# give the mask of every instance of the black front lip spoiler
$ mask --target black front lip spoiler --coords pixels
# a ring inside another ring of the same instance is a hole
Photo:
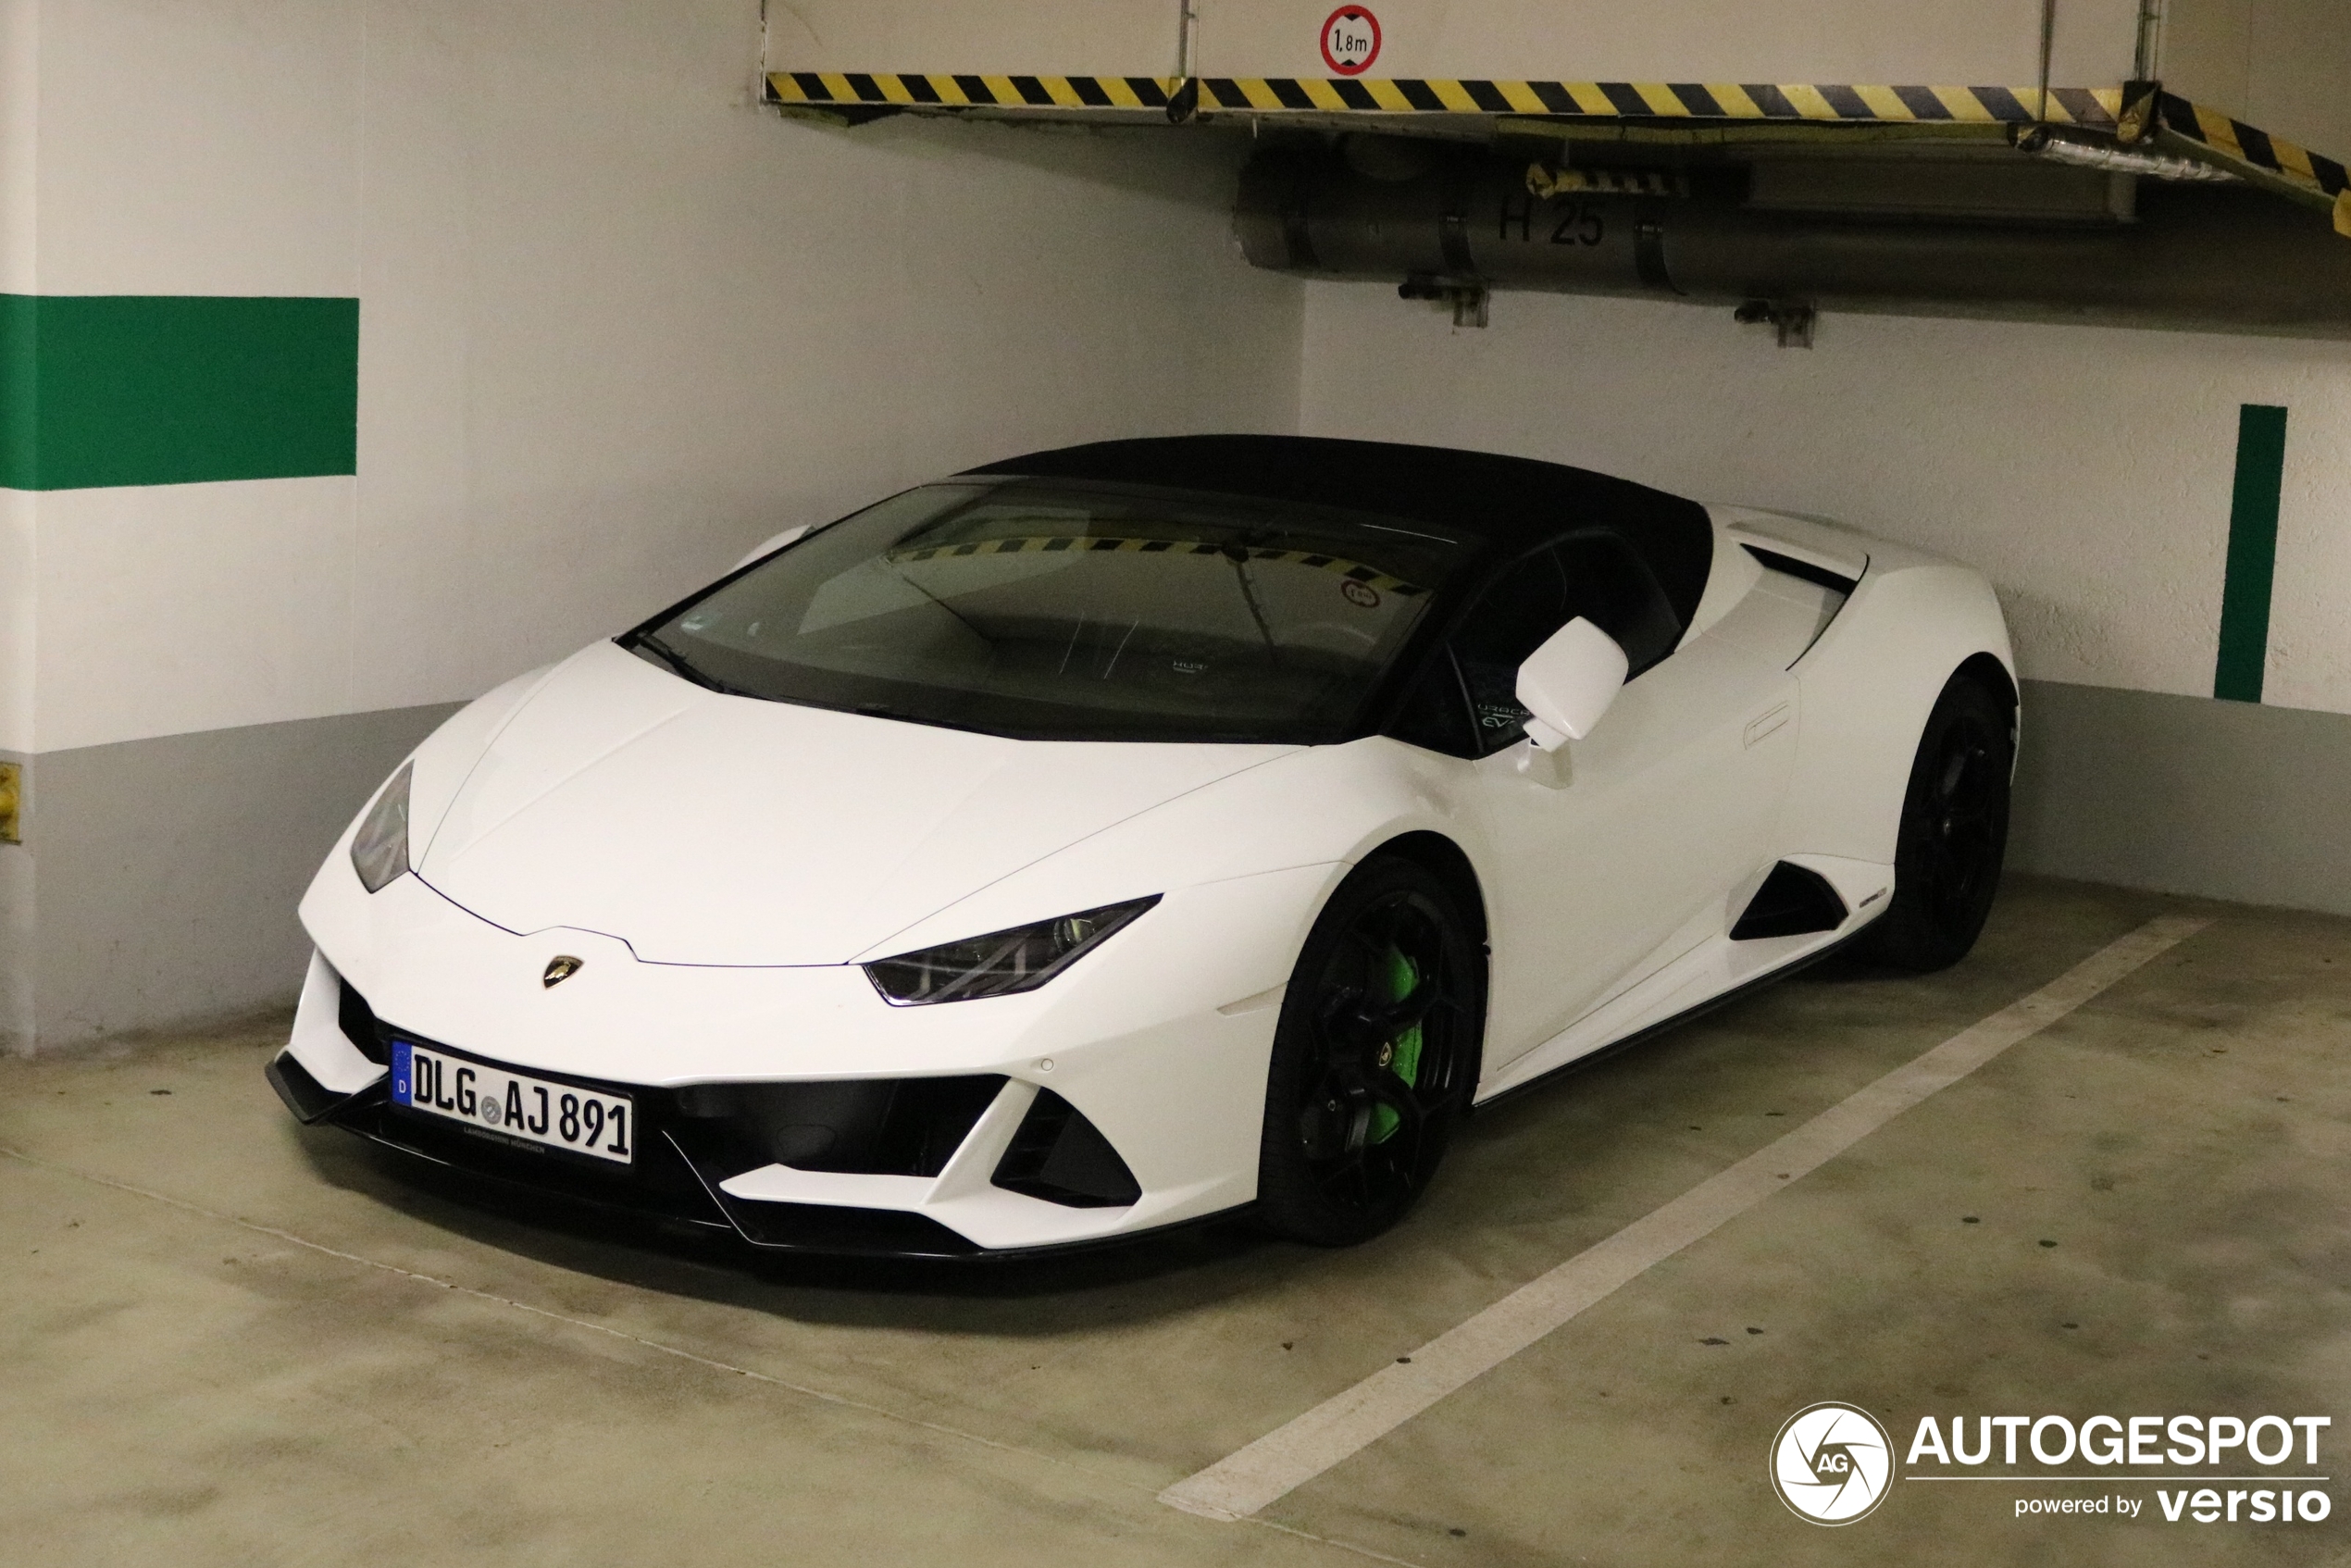
[[[683,1226],[718,1237],[740,1238],[739,1229],[723,1218],[662,1212],[603,1201],[591,1195],[517,1180],[499,1174],[470,1168],[366,1126],[338,1124],[342,1129],[385,1151],[482,1187],[535,1200],[552,1201],[641,1225]]]
[[[928,1216],[907,1211],[861,1209],[738,1199],[720,1190],[723,1173],[691,1152],[672,1132],[663,1129],[663,1141],[691,1173],[709,1211],[699,1213],[677,1208],[618,1202],[566,1185],[534,1182],[451,1158],[394,1136],[383,1125],[389,1116],[389,1075],[354,1094],[341,1095],[325,1088],[287,1050],[266,1065],[265,1076],[289,1109],[304,1125],[333,1125],[379,1148],[495,1188],[567,1203],[641,1223],[684,1224],[703,1232],[729,1235],[760,1252],[962,1263],[1008,1263],[1105,1250],[1234,1217],[1251,1204],[1138,1232],[1021,1248],[985,1249]]]
[[[291,1052],[286,1050],[271,1060],[265,1067],[265,1077],[292,1113],[305,1125],[317,1125],[380,1086],[380,1079],[354,1094],[341,1094],[321,1085]]]

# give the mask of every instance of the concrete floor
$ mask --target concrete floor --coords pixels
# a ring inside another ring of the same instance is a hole
[[[1871,1518],[1831,1531],[1793,1518],[1766,1484],[1765,1450],[1786,1415],[1826,1398],[1863,1404],[1906,1442],[1922,1413],[2332,1414],[2318,1473],[2351,1440],[2351,921],[2018,879],[1970,962],[1925,980],[1822,969],[1475,1119],[1432,1198],[1395,1234],[1351,1252],[1319,1253],[1212,1228],[1129,1252],[1002,1270],[818,1266],[753,1261],[541,1215],[528,1224],[400,1178],[345,1135],[296,1128],[260,1079],[276,1031],[156,1041],[91,1057],[0,1061],[0,1562],[42,1565],[289,1562],[1117,1564],[2321,1562],[2351,1558],[2351,1507],[2317,1525],[2165,1524],[2150,1481],[2103,1487],[1901,1484]],[[2213,927],[1606,1300],[1524,1353],[1244,1524],[1218,1524],[1166,1509],[1154,1494],[1375,1370],[2160,913],[2217,915]],[[2015,1520],[2015,1499],[2107,1491],[2146,1499],[2140,1519]]]

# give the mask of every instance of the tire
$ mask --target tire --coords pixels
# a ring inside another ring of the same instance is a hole
[[[1982,930],[1997,889],[2007,839],[2014,746],[2013,709],[1972,678],[1955,675],[1941,692],[1927,720],[1906,791],[1897,838],[1894,893],[1886,912],[1871,927],[1857,950],[1866,959],[1915,974],[1948,968],[1969,953]]]
[[[1284,998],[1271,1059],[1260,1158],[1258,1223],[1275,1235],[1312,1246],[1344,1246],[1365,1240],[1397,1223],[1431,1181],[1475,1086],[1486,998],[1485,955],[1445,882],[1415,862],[1386,857],[1363,863],[1333,894],[1308,937]]]

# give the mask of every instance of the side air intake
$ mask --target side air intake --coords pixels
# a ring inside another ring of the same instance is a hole
[[[1039,1090],[991,1178],[995,1186],[1068,1207],[1126,1207],[1138,1201],[1141,1191],[1129,1167],[1095,1126],[1064,1099],[1049,1090]]]
[[[1733,940],[1747,940],[1819,933],[1836,929],[1849,915],[1847,905],[1827,879],[1810,869],[1784,861],[1775,865],[1729,933]]]

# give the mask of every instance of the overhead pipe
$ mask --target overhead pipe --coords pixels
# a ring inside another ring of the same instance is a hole
[[[1481,297],[1486,289],[1526,289],[1734,305],[1784,301],[1798,306],[2062,318],[2333,336],[2351,334],[2351,247],[2319,216],[2250,188],[2139,180],[2134,213],[2099,221],[1873,216],[1765,209],[1750,204],[1737,168],[1559,179],[1480,151],[1349,156],[1328,148],[1264,150],[1243,171],[1235,230],[1249,261],[1264,268],[1322,277],[1397,280],[1409,297]]]

